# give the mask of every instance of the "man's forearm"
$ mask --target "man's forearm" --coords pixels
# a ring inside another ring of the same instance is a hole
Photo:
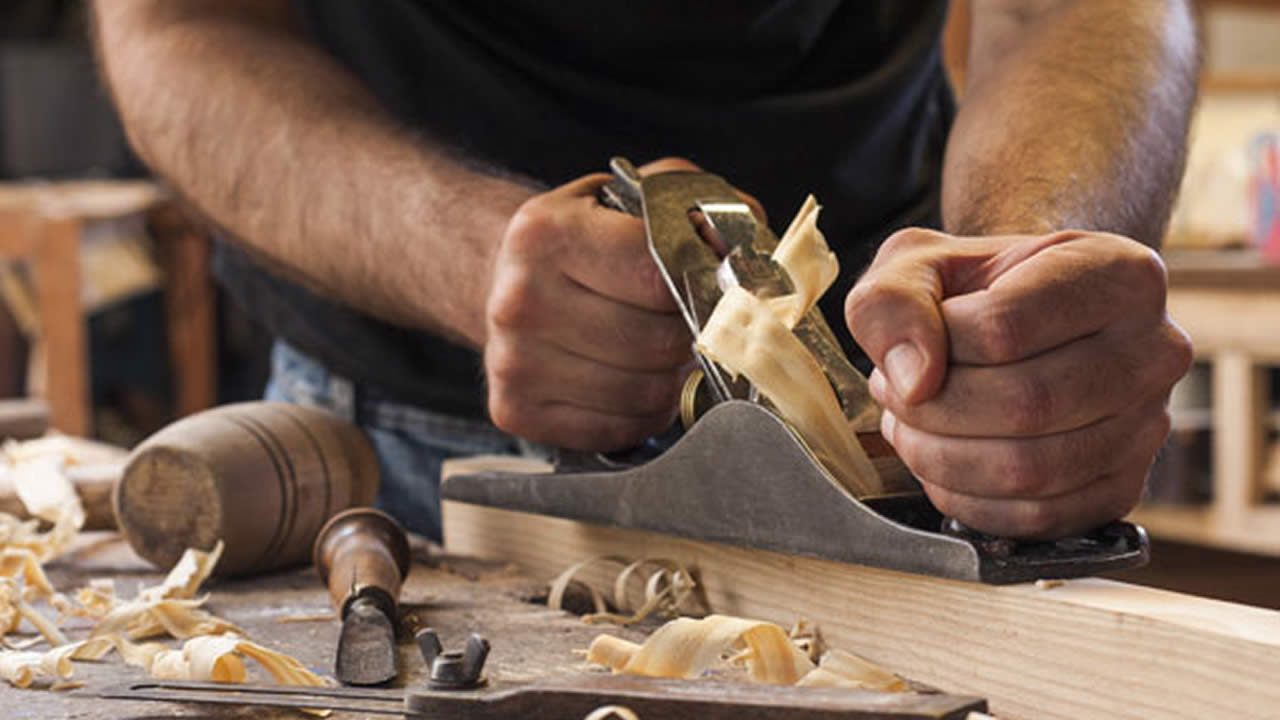
[[[520,184],[473,171],[397,126],[359,82],[322,52],[295,35],[288,22],[287,2],[164,0],[100,0],[96,5],[99,45],[106,72],[132,142],[149,165],[172,181],[197,207],[265,257],[339,300],[397,323],[430,329],[478,346],[485,341],[484,305],[491,258],[509,216],[531,193]]]
[[[1184,0],[973,0],[974,26],[966,92],[947,147],[944,174],[943,208],[945,229],[956,234],[1041,233],[1065,227],[1117,232],[1158,248],[1182,171],[1189,114],[1195,91],[1197,53],[1192,18]]]

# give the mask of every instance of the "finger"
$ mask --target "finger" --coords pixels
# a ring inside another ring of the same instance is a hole
[[[980,277],[969,280],[982,288],[943,299],[941,305],[943,318],[949,333],[951,359],[959,363],[1000,364],[1023,359],[1110,327],[1123,317],[1127,328],[1144,321],[1152,324],[1164,311],[1166,273],[1158,254],[1134,241],[1115,235],[1061,233],[1031,240],[1014,248],[1023,258],[992,263]]]
[[[894,447],[898,455],[917,478],[951,492],[991,499],[1043,499],[1074,492],[1099,476],[1144,461],[1149,463],[1168,433],[1169,419],[1162,403],[1158,403],[1072,431],[1041,437],[1016,439],[981,437],[968,438],[933,434],[904,423],[887,410],[882,417],[882,434]]]
[[[538,422],[519,432],[502,428],[528,440],[550,446],[580,451],[605,452],[635,447],[667,429],[674,420],[675,413],[661,414],[645,418],[626,416],[561,404],[545,404],[537,407]]]
[[[958,493],[937,485],[923,483],[924,490],[939,511],[973,529],[990,534],[1015,538],[1046,539],[1084,533],[1128,513],[1139,502],[1150,465],[1149,459],[1144,463],[1135,464],[1098,478],[1072,492],[1047,498],[993,499]]]
[[[911,229],[897,232],[882,245],[875,262],[846,298],[845,310],[846,322],[854,338],[878,368],[884,372],[900,398],[907,403],[919,402],[933,395],[941,384],[946,372],[948,343],[945,326],[938,305],[943,297],[944,287],[941,269],[942,255],[912,251],[938,243],[941,234],[926,230]]]
[[[652,372],[671,371],[687,364],[692,360],[693,337],[683,317],[674,313],[659,313],[616,302],[582,289],[566,298],[574,309],[573,322],[560,322],[548,329],[547,339],[564,350],[601,363],[628,370]]]
[[[662,312],[674,312],[677,306],[649,251],[642,220],[604,207],[590,190],[608,176],[590,176],[573,182],[526,202],[512,218],[506,231],[503,250],[515,264],[537,267],[548,273],[557,272],[598,293],[635,306]]]
[[[531,404],[562,404],[629,417],[643,417],[672,413],[678,402],[683,383],[683,371],[643,372],[624,370],[595,362],[567,353],[546,343],[534,342],[511,343],[500,337],[486,347],[486,371],[491,393],[503,401],[510,400],[524,406]]]
[[[1172,325],[1161,325],[1144,334],[1118,342],[1107,336],[1095,334],[1025,360],[1002,365],[953,365],[941,390],[926,402],[912,405],[903,401],[877,369],[868,382],[872,395],[903,422],[926,432],[955,436],[1033,437],[1068,431],[1114,416],[1148,397],[1166,398],[1168,391],[1185,370],[1184,358]]]
[[[622,303],[594,292],[561,275],[546,276],[526,267],[503,266],[497,269],[488,308],[489,319],[495,329],[536,337],[577,355],[624,369],[644,371],[671,370],[690,361],[692,337],[681,316],[675,313],[661,313]]]
[[[703,172],[702,168],[686,158],[671,156],[666,156],[641,165],[637,170],[642,177],[667,172],[679,171],[692,172]]]

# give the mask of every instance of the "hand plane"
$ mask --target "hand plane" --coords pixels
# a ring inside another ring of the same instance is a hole
[[[699,366],[685,391],[681,409],[682,427],[631,452],[608,454],[560,453],[554,472],[535,474],[487,472],[449,477],[442,485],[442,499],[646,531],[970,581],[1008,583],[1099,574],[1145,564],[1150,550],[1144,529],[1126,522],[1113,522],[1086,535],[1049,541],[1023,541],[975,533],[940,515],[912,479],[881,494],[855,497],[832,475],[766,397],[694,349]],[[615,177],[601,193],[606,204],[644,219],[651,253],[695,338],[727,288],[735,284],[764,299],[792,292],[789,276],[769,255],[779,241],[723,179],[704,172],[671,172],[641,177],[626,159],[616,158],[610,163]],[[851,428],[865,432],[878,426],[879,409],[869,395],[864,377],[850,364],[817,308],[810,308],[792,332],[807,346],[834,390]]]

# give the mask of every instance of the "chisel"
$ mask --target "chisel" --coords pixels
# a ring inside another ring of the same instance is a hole
[[[408,572],[410,559],[407,537],[399,524],[387,514],[372,508],[363,507],[349,509],[336,515],[328,521],[317,536],[313,552],[315,564],[323,582],[327,584],[333,606],[343,620],[335,660],[335,674],[342,683],[352,685],[377,685],[397,677],[399,667],[396,643],[397,602],[401,584]]]

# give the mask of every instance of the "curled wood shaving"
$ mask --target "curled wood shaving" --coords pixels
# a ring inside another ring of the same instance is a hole
[[[808,658],[790,642],[785,631],[771,623],[714,614],[700,620],[681,618],[668,622],[652,634],[639,648],[629,652],[627,647],[603,636],[597,637],[588,650],[587,661],[604,665],[619,673],[661,677],[690,678],[699,676],[738,650],[737,659],[745,665],[752,681],[771,684],[792,684],[814,667]]]
[[[872,494],[882,489],[881,480],[844,415],[834,391],[818,363],[809,350],[776,316],[767,303],[740,287],[731,287],[724,293],[697,339],[699,350],[735,375],[745,375],[777,408],[781,417],[788,421],[835,479],[857,497]]]
[[[769,300],[775,314],[788,329],[793,328],[827,290],[838,276],[839,264],[836,256],[830,249],[816,223],[820,208],[810,194],[772,254],[772,258],[782,266],[790,277],[794,290],[792,294]]]
[[[836,649],[828,652],[822,657],[819,667],[798,682],[799,686],[824,687],[844,687],[895,692],[902,692],[908,690],[908,684],[901,678],[864,659],[846,651]]]
[[[206,552],[188,548],[160,585],[143,589],[139,593],[139,599],[189,599],[194,597],[199,587],[209,576],[220,558],[225,546],[223,541],[219,540],[211,551]]]
[[[640,622],[656,613],[666,617],[680,615],[680,608],[691,596],[697,585],[688,569],[672,560],[647,558],[632,562],[617,556],[594,556],[574,564],[551,581],[546,604],[553,609],[562,610],[566,592],[571,585],[581,586],[590,594],[595,612],[583,616],[584,621],[591,623],[608,622],[627,625]],[[618,612],[609,612],[605,595],[596,586],[574,579],[580,574],[602,564],[623,565],[613,581],[611,602]],[[653,570],[644,580],[641,595],[643,599],[638,607],[632,604],[629,586],[633,578],[640,576],[640,571],[649,567]]]
[[[607,607],[603,594],[592,585],[575,581],[576,576],[591,567],[605,563],[627,565],[626,559],[616,556],[592,556],[572,565],[551,581],[548,594],[547,603],[548,607],[558,610],[562,610],[565,595],[571,584],[575,583],[589,592],[594,608],[597,613],[607,612]]]
[[[18,651],[0,651],[0,678],[19,688],[26,688],[39,679],[68,678],[72,675],[71,653],[75,650],[75,645],[66,645],[44,652]]]
[[[827,650],[825,640],[819,627],[805,618],[799,618],[788,633],[789,639],[815,663],[819,662],[822,656]]]
[[[122,632],[134,641],[166,634],[179,639],[185,639],[199,635],[232,633],[243,634],[234,624],[213,615],[200,607],[206,601],[208,597],[193,599],[138,599],[118,605],[103,618],[91,633],[92,637]]]
[[[224,548],[223,542],[219,541],[211,552],[188,549],[160,584],[141,589],[134,600],[112,603],[92,632],[91,637],[122,633],[133,640],[137,640],[167,634],[179,639],[185,639],[200,635],[243,634],[234,624],[215,616],[201,608],[207,598],[195,598],[194,594],[213,570]]]
[[[71,520],[77,530],[84,525],[85,515],[82,505],[70,481],[61,470],[61,463],[49,458],[39,458],[17,464],[11,474],[18,497],[31,515],[51,523],[57,523],[63,514],[70,510]]]
[[[110,578],[96,578],[90,580],[88,584],[76,591],[75,600],[79,607],[72,610],[72,614],[81,617],[100,619],[104,617],[117,603],[114,580]]]
[[[641,645],[609,635],[600,635],[591,644],[586,658],[588,662],[605,666],[617,673],[676,678],[695,678],[723,663],[745,665],[750,680],[760,683],[823,687],[846,687],[897,692],[909,690],[905,680],[853,654],[839,650],[824,652],[816,668],[807,650],[801,649],[782,628],[772,623],[719,615],[713,615],[700,620],[680,618],[663,625]],[[810,638],[822,638],[815,627],[807,633]]]
[[[619,705],[606,705],[595,709],[584,718],[584,720],[606,720],[610,718],[618,718],[621,720],[640,720],[639,716],[628,707]]]
[[[36,553],[30,548],[11,547],[0,550],[0,577],[20,579],[24,582],[24,595],[29,600],[35,598],[44,599],[57,595],[42,566]]]
[[[15,631],[24,618],[53,646],[65,644],[67,639],[52,621],[48,619],[25,600],[20,585],[12,578],[0,577],[0,635]]]

